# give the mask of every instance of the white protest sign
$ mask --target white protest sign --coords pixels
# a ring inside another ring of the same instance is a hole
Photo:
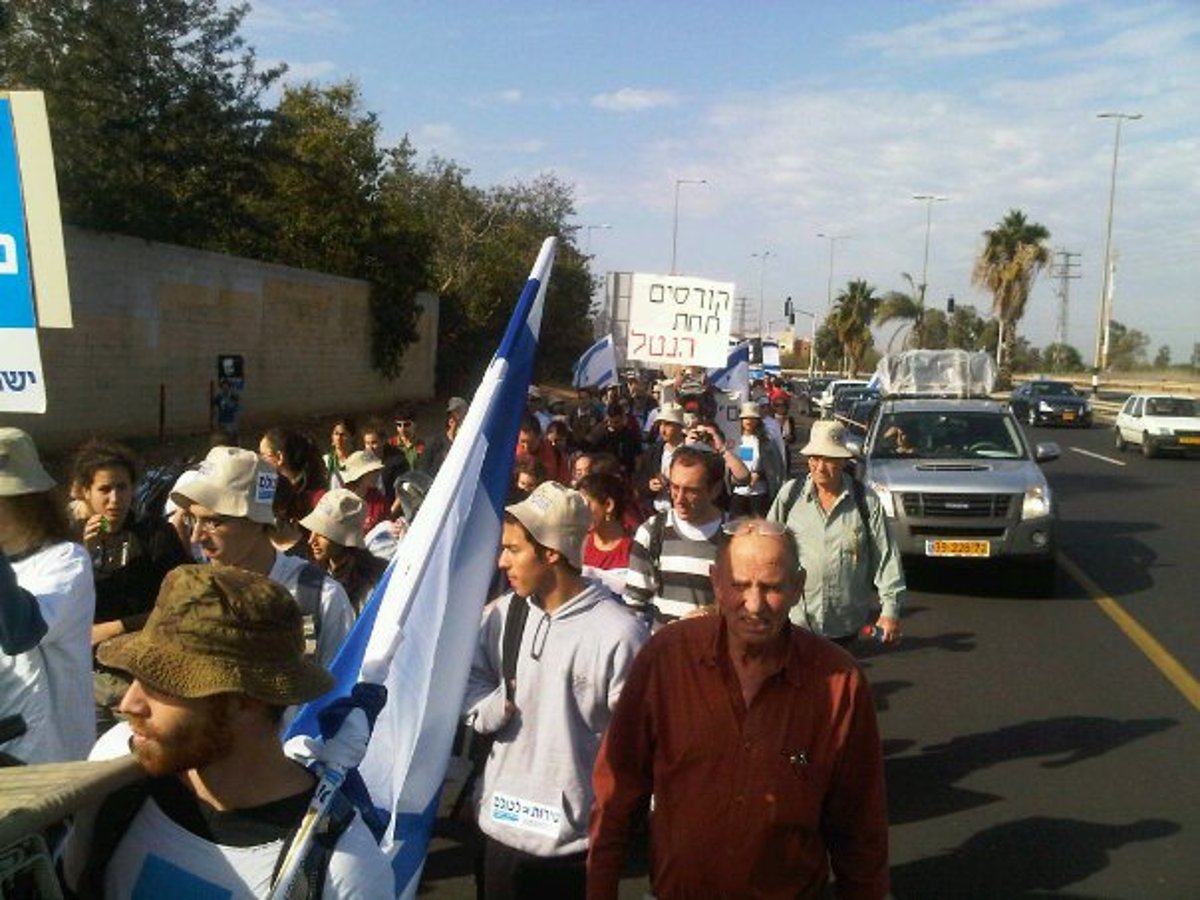
[[[626,358],[660,366],[667,364],[713,368],[726,366],[735,286],[733,282],[720,282],[688,276],[670,276],[634,273],[632,278]]]

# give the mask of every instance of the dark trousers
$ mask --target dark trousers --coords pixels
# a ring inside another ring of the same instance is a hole
[[[586,852],[560,857],[539,857],[514,849],[485,835],[481,871],[477,869],[477,881],[482,874],[482,884],[477,884],[477,896],[483,900],[573,900],[583,900],[586,893]]]

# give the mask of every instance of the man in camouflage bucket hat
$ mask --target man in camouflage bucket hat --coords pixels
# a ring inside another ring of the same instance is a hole
[[[284,755],[278,731],[286,706],[318,698],[333,686],[331,675],[305,657],[302,614],[287,591],[263,576],[236,568],[198,565],[178,567],[167,576],[143,631],[111,640],[99,650],[105,665],[130,672],[134,679],[119,708],[132,734],[129,746],[151,779],[143,783],[132,816],[108,802],[81,814],[66,852],[64,871],[68,886],[80,896],[268,896],[280,858],[312,799],[315,776]],[[323,897],[391,896],[392,870],[363,822],[354,814],[328,856],[323,881]],[[102,856],[91,851],[93,842],[102,842],[115,830],[119,834]]]

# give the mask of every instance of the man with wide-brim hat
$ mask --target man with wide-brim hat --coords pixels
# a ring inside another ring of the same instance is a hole
[[[685,443],[686,429],[683,407],[669,401],[658,408],[654,423],[659,439],[646,448],[639,460],[633,483],[644,504],[662,512],[670,507],[670,500],[667,490],[667,477],[672,455],[676,449]]]
[[[814,421],[809,439],[800,452],[807,460],[808,476],[785,483],[768,511],[768,519],[787,525],[800,545],[800,561],[807,574],[804,598],[790,611],[792,621],[847,647],[853,647],[863,627],[874,623],[882,643],[892,643],[900,638],[900,616],[907,591],[899,553],[887,526],[885,511],[877,495],[844,470],[853,455],[846,445],[847,430],[839,421]],[[876,592],[880,609],[876,618],[875,605]]]
[[[128,672],[134,678],[118,710],[128,720],[129,746],[150,779],[135,786],[120,804],[105,803],[80,815],[63,864],[68,885],[80,896],[167,896],[168,888],[178,896],[267,896],[285,843],[296,830],[311,800],[317,779],[284,755],[278,732],[285,707],[315,699],[330,690],[334,681],[327,671],[306,657],[302,616],[286,590],[259,574],[227,567],[191,565],[174,569],[164,581],[155,607],[142,631],[112,639],[98,650],[103,664]],[[390,867],[357,814],[347,818],[327,863],[323,884],[325,897],[384,896],[379,886],[392,884]]]

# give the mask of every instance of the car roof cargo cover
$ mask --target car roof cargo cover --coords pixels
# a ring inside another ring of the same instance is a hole
[[[913,350],[886,356],[881,359],[872,382],[877,383],[882,393],[889,396],[950,396],[963,397],[988,395],[994,389],[997,371],[994,359],[985,351],[945,350]]]

